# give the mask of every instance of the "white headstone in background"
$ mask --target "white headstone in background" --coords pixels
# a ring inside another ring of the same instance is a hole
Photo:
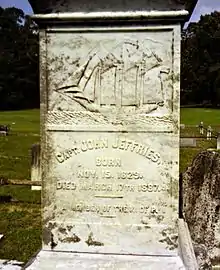
[[[180,138],[180,147],[196,147],[197,143],[196,142],[196,138]]]
[[[204,126],[203,122],[200,122],[199,127],[199,131],[202,136],[204,133]]]
[[[220,133],[218,133],[217,138],[217,150],[219,150],[220,148]]]
[[[212,130],[211,126],[208,126],[207,129],[207,140],[211,140],[212,138]]]
[[[40,30],[41,58],[41,81],[42,149],[43,247],[30,269],[54,269],[123,269],[184,269],[178,254],[178,192],[179,170],[179,124],[180,60],[180,21],[188,13],[181,9],[176,11],[142,11],[138,12],[64,13],[35,16],[44,27]],[[152,7],[155,1],[148,1]],[[161,6],[157,1],[155,8]],[[158,24],[162,18],[164,24]],[[173,3],[173,9],[178,7]]]
[[[41,175],[40,158],[40,144],[33,144],[31,150],[31,181],[41,181]],[[41,190],[41,186],[31,186],[31,190]]]

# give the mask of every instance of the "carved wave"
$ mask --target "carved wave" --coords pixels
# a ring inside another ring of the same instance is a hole
[[[161,117],[151,116],[144,114],[136,114],[130,115],[132,114],[126,115],[127,114],[119,115],[110,115],[106,116],[102,114],[98,113],[94,113],[86,111],[49,111],[47,115],[47,125],[71,125],[76,126],[81,125],[79,126],[86,125],[101,125],[105,124],[115,126],[143,125],[151,126],[151,125],[155,127],[156,125],[163,126],[173,126],[174,122],[170,118],[166,117]]]

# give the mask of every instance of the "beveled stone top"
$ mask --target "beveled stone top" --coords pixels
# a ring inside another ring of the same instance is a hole
[[[130,11],[166,11],[187,10],[191,14],[198,0],[136,0],[138,1],[130,0],[111,0],[107,1],[99,0],[79,0],[81,1],[75,0],[47,0],[49,1],[41,0],[29,0],[30,3],[33,9],[34,13],[43,14],[49,13],[68,12],[107,12]]]

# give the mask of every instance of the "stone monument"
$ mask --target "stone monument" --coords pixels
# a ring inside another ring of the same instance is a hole
[[[188,18],[194,7],[196,1],[158,0],[123,1],[119,0],[102,1],[74,0],[56,1],[32,1],[31,3],[35,13],[34,17],[40,28],[41,132],[41,156],[43,220],[43,240],[42,249],[28,269],[174,269],[184,269],[178,250],[178,190],[179,168],[179,108],[180,80],[180,47],[181,27]]]

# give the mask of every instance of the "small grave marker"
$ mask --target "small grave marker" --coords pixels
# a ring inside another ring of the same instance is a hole
[[[211,140],[212,136],[212,130],[211,126],[208,126],[207,131],[207,140]]]
[[[202,120],[199,125],[199,131],[202,136],[204,133],[204,126]]]
[[[0,136],[7,136],[9,133],[10,128],[9,125],[0,125]]]
[[[180,147],[196,147],[196,138],[180,138]]]
[[[220,150],[220,132],[218,132],[217,141],[217,150]]]
[[[183,129],[185,129],[185,124],[180,124],[180,128]]]
[[[34,144],[33,146],[32,144],[31,153],[32,158],[31,161],[31,181],[41,181],[41,176],[40,159],[40,144]],[[41,190],[41,186],[31,186],[31,190]]]
[[[0,136],[7,136],[7,132],[2,130],[0,132]]]

